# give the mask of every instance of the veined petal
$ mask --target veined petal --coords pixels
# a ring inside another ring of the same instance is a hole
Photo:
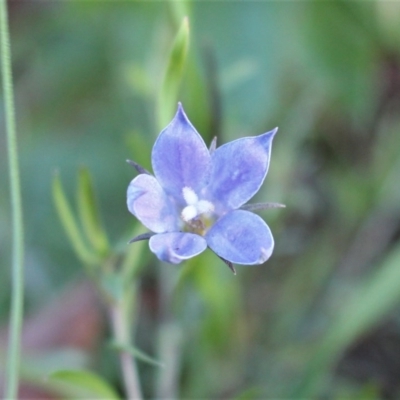
[[[227,210],[237,209],[255,195],[261,186],[268,171],[271,151],[272,140],[277,131],[277,127],[274,130],[255,137],[248,137],[236,140],[226,144],[216,149],[212,156],[212,167],[210,179],[210,183],[207,189],[211,201],[219,205],[220,211]]]
[[[152,231],[158,233],[172,231],[178,229],[179,216],[175,207],[153,175],[141,174],[131,181],[127,193],[127,204],[129,211],[139,219],[143,225]]]
[[[208,232],[205,237],[208,245],[217,255],[235,264],[252,265],[264,263],[271,255],[274,247],[274,241],[270,230],[266,223],[257,215],[248,211],[240,210],[235,210],[221,217]]]
[[[201,253],[207,248],[207,244],[204,238],[198,235],[192,233],[176,232],[172,232],[155,235],[151,237],[149,243],[150,250],[161,260],[170,263],[177,264],[184,260],[191,258]]]
[[[211,157],[204,141],[190,122],[184,112],[183,107],[179,104],[177,112],[171,123],[161,132],[154,145],[152,152],[152,164],[155,176],[165,190],[176,198],[182,199],[182,188],[188,187],[197,192],[207,184],[211,167]]]

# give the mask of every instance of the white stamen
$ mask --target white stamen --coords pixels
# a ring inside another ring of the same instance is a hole
[[[192,188],[186,186],[182,190],[182,194],[187,205],[188,206],[184,207],[181,213],[181,217],[183,221],[187,222],[191,221],[197,217],[201,214],[205,213],[209,213],[214,211],[214,205],[210,202],[206,200],[199,200],[197,195]]]
[[[188,205],[195,205],[198,201],[198,197],[194,191],[189,187],[184,187],[182,190],[184,199]]]
[[[198,215],[198,211],[194,205],[188,205],[182,210],[181,215],[182,219],[187,222],[188,222],[194,218]]]
[[[198,211],[199,214],[206,213],[214,211],[214,205],[210,202],[206,200],[201,200],[197,203],[196,207]]]

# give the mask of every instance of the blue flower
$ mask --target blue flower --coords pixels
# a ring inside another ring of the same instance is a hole
[[[277,129],[255,137],[247,137],[232,141],[215,149],[215,142],[208,148],[185,114],[183,107],[179,103],[177,112],[170,124],[161,132],[154,145],[152,152],[153,175],[135,163],[130,162],[141,173],[130,182],[127,193],[127,204],[129,211],[141,221],[152,233],[141,235],[130,242],[149,238],[149,248],[160,260],[176,264],[199,254],[209,247],[234,270],[232,264],[254,265],[263,263],[271,256],[274,246],[274,242],[270,229],[260,217],[249,210],[281,205],[272,203],[249,205],[245,205],[259,190],[268,171],[272,142]]]

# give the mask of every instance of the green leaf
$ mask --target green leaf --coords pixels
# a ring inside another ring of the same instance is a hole
[[[397,304],[400,302],[400,246],[396,246],[398,247],[389,254],[381,265],[377,266],[376,270],[364,285],[363,284],[359,290],[355,292],[351,300],[338,316],[330,335],[332,341],[345,346],[349,344],[361,334],[378,322],[384,316]]]
[[[59,370],[49,375],[49,380],[63,385],[71,393],[70,398],[83,398],[87,399],[91,398],[96,399],[118,399],[120,398],[113,388],[104,380],[100,376],[89,371],[81,370]]]
[[[176,108],[178,100],[178,93],[186,61],[189,44],[189,21],[187,17],[185,17],[176,36],[170,53],[168,63],[159,96],[159,102],[158,106],[159,110],[159,124],[160,130],[167,125],[171,119]]]
[[[327,334],[316,348],[310,362],[304,378],[300,386],[293,395],[304,398],[314,398],[333,363],[337,360],[345,349],[358,337],[369,329],[392,310],[400,301],[400,246],[397,246],[367,280],[354,290],[353,294],[344,307],[340,309],[330,328]]]
[[[111,348],[121,352],[125,352],[130,354],[131,355],[136,359],[142,361],[151,365],[159,367],[164,368],[164,364],[161,362],[153,358],[142,351],[130,345],[115,342],[111,342],[110,345]]]
[[[78,186],[77,197],[79,214],[84,231],[89,241],[96,250],[100,256],[106,255],[109,249],[108,240],[100,219],[98,208],[96,202],[92,180],[89,170],[86,168],[80,168],[78,175]]]
[[[184,17],[189,15],[191,10],[192,6],[191,2],[185,1],[169,1],[168,3],[170,12],[172,16],[174,24],[174,27],[178,28],[181,23],[181,22]]]
[[[67,235],[78,258],[84,263],[89,265],[98,264],[99,259],[93,252],[89,250],[85,243],[81,232],[69,203],[67,199],[58,174],[56,174],[53,179],[52,190],[53,201],[64,229]]]

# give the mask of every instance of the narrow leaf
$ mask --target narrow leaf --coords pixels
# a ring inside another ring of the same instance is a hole
[[[89,250],[84,241],[83,237],[71,208],[67,199],[58,174],[54,176],[52,187],[52,194],[54,203],[63,227],[67,235],[78,258],[83,262],[90,265],[98,263],[100,261],[93,252]]]
[[[101,222],[95,197],[93,183],[89,170],[86,168],[81,168],[78,174],[78,188],[77,197],[79,214],[84,231],[89,241],[99,254],[104,256],[108,252],[109,246],[106,234]]]
[[[114,389],[100,376],[89,371],[81,370],[59,370],[49,375],[48,380],[63,384],[71,390],[71,398],[82,398],[113,399],[119,399],[119,397]]]
[[[171,49],[167,66],[158,100],[159,118],[160,129],[166,126],[173,116],[178,100],[178,93],[186,61],[189,44],[189,21],[187,17],[185,17],[177,34]]]
[[[304,376],[299,387],[295,388],[294,394],[299,397],[306,398],[315,398],[322,383],[333,363],[335,363],[342,353],[351,343],[386,316],[400,301],[400,246],[396,247],[376,269],[374,273],[354,291],[350,299],[346,301],[346,307],[341,308],[327,331],[328,333],[316,347]]]
[[[348,345],[361,334],[374,325],[396,305],[400,303],[400,246],[397,246],[385,259],[381,265],[377,266],[376,270],[365,284],[361,285],[360,289],[356,290],[352,299],[337,317],[334,325],[330,331],[330,335],[332,342],[340,343],[344,346]]]
[[[136,359],[142,361],[151,365],[159,367],[164,368],[164,364],[161,362],[153,358],[142,351],[130,345],[115,342],[111,342],[110,347],[118,351],[123,352],[129,353],[131,355]]]

